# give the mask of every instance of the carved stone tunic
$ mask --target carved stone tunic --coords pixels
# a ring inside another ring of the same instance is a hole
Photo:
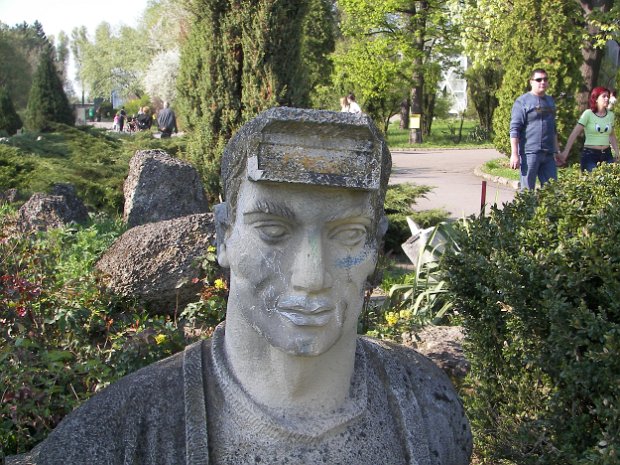
[[[182,465],[283,464],[371,464],[468,465],[471,452],[471,433],[461,405],[447,377],[430,361],[411,349],[366,338],[358,338],[354,373],[347,403],[330,414],[291,415],[255,403],[235,380],[227,365],[223,347],[224,326],[220,325],[212,338],[189,346],[184,351],[125,377],[92,398],[64,419],[48,438],[27,455],[9,458],[7,464],[63,465],[68,464]]]

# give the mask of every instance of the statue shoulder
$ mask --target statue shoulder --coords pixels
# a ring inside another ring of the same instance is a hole
[[[185,447],[184,430],[183,366],[185,353],[189,350],[200,351],[200,342],[184,351],[152,364],[122,378],[91,398],[65,418],[50,434],[47,439],[34,448],[30,453],[7,459],[7,465],[35,464],[42,465],[57,465],[69,463],[86,463],[93,464],[122,463],[143,464],[159,462],[156,454],[183,456]],[[133,462],[125,462],[123,457],[135,457]],[[160,440],[164,437],[168,439],[166,444]]]
[[[448,376],[428,358],[413,349],[397,344],[365,337],[359,338],[366,352],[369,369],[379,373],[379,377],[385,385],[386,390],[396,399],[394,405],[398,406],[405,427],[411,430],[423,429],[428,440],[430,459],[430,463],[448,463],[456,465],[469,464],[472,448],[472,439],[470,427],[461,401]]]

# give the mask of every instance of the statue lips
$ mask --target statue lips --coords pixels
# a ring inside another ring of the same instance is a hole
[[[327,325],[334,315],[335,308],[328,299],[322,298],[310,298],[302,296],[288,296],[278,303],[276,307],[278,313],[295,325],[298,326],[314,326],[318,327]]]

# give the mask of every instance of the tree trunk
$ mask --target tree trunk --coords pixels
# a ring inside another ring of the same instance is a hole
[[[409,136],[409,144],[418,144],[423,142],[422,131],[422,92],[423,86],[419,84],[413,87],[411,91],[411,114],[419,115],[420,119],[419,128],[411,128]],[[413,76],[414,82],[420,83],[424,80],[421,72],[414,71]]]
[[[577,101],[580,111],[582,111],[588,108],[589,92],[596,86],[604,53],[604,49],[595,49],[592,41],[587,41],[581,50],[583,58],[583,63],[580,68],[581,73],[583,78],[583,82],[577,95]],[[578,0],[581,7],[584,12],[584,18],[587,23],[586,32],[590,37],[600,32],[600,28],[590,22],[590,16],[595,9],[603,13],[608,13],[613,6],[614,0]]]
[[[410,104],[408,96],[401,101],[400,110],[400,129],[408,129],[409,125],[409,112]]]
[[[423,103],[424,76],[423,72],[424,58],[424,52],[426,25],[426,16],[428,13],[429,5],[427,1],[414,1],[415,13],[411,18],[412,24],[412,30],[415,31],[414,48],[416,50],[413,62],[412,84],[411,95],[411,113],[420,115],[420,127],[410,129],[409,140],[410,144],[418,144],[423,142],[422,131],[424,126]]]

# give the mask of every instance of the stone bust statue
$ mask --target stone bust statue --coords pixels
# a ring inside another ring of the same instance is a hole
[[[392,160],[384,141],[368,117],[353,114],[274,107],[242,127],[226,147],[221,166],[226,202],[216,208],[219,263],[230,268],[230,290],[226,320],[210,339],[188,346],[185,351],[131,374],[104,390],[68,416],[47,438],[27,455],[9,458],[8,464],[147,464],[186,465],[263,463],[268,464],[371,464],[468,465],[472,446],[469,425],[450,381],[436,366],[413,350],[355,335],[366,283],[375,268],[379,243],[386,228],[383,205]]]

